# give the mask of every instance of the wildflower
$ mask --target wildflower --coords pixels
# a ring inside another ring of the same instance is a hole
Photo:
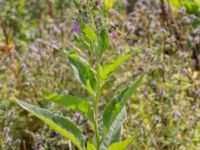
[[[164,96],[165,92],[165,90],[159,90],[158,94],[159,98],[162,98]]]
[[[96,7],[97,6],[100,4],[100,1],[98,0],[96,0],[95,3]]]
[[[115,9],[110,9],[109,13],[116,16],[120,16],[119,12]]]
[[[128,6],[128,1],[127,0],[123,0],[122,2],[125,7]]]
[[[199,89],[195,92],[197,96],[199,99],[200,97],[200,89]]]
[[[200,27],[199,27],[195,29],[195,34],[196,34],[200,35]]]
[[[165,33],[167,32],[165,28],[162,28],[161,27],[160,32],[164,34]]]
[[[177,120],[181,117],[181,113],[177,111],[176,110],[173,114],[174,119]]]
[[[53,131],[50,133],[50,137],[53,138],[57,136],[59,134],[55,131]]]
[[[197,19],[196,15],[192,14],[191,16],[190,14],[190,17],[193,21]]]
[[[72,29],[73,32],[80,32],[80,27],[78,22],[76,22],[78,21],[74,22]]]
[[[180,8],[179,12],[184,14],[185,12],[186,14],[186,8],[185,7],[181,7],[181,10]]]
[[[193,111],[196,111],[197,107],[196,105],[193,105],[192,108]]]
[[[113,39],[117,39],[118,38],[118,34],[116,32],[112,32],[111,35]]]
[[[3,133],[5,136],[9,134],[10,128],[9,127],[5,127],[3,130]]]
[[[188,72],[186,68],[181,68],[180,71],[180,73],[184,74],[188,74],[186,73]]]
[[[155,81],[157,80],[154,80],[151,82],[152,86],[155,86],[157,82]]]
[[[189,16],[185,16],[183,19],[185,23],[189,23],[187,24],[191,23],[191,18]]]
[[[13,139],[10,137],[9,136],[6,140],[6,144],[10,145],[12,143]]]

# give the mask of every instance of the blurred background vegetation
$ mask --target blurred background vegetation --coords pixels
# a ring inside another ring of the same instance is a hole
[[[143,150],[200,150],[200,75],[200,4],[198,0],[114,0],[114,6],[105,13],[103,19],[108,20],[110,31],[110,45],[109,50],[103,57],[105,64],[115,59],[119,56],[139,48],[141,52],[121,66],[106,85],[102,91],[104,95],[101,98],[102,106],[109,101],[111,96],[118,92],[118,88],[113,88],[113,84],[117,87],[122,87],[126,85],[136,77],[140,72],[145,70],[148,74],[143,84],[128,105],[128,119],[125,124],[124,132],[127,136],[139,126],[141,128],[140,135],[131,146],[130,149]],[[75,0],[76,4],[71,0],[20,0],[16,1],[12,0],[0,0],[0,20],[1,26],[0,35],[0,149],[5,150],[71,150],[75,149],[70,142],[65,139],[46,125],[19,107],[15,102],[16,97],[52,110],[60,110],[64,115],[69,113],[68,111],[43,99],[41,93],[45,91],[61,93],[68,93],[81,96],[88,96],[88,93],[82,89],[74,78],[72,70],[69,66],[65,52],[72,48],[77,49],[76,37],[73,31],[73,25],[79,17],[87,17],[90,11],[103,7],[102,0],[99,5],[87,5],[87,0]],[[72,120],[77,123],[82,122],[82,117],[77,113],[70,114]],[[89,54],[82,50],[78,50],[80,54],[91,62],[93,61]],[[91,131],[86,124],[84,130],[85,134],[89,136]],[[97,23],[99,18],[94,18]]]

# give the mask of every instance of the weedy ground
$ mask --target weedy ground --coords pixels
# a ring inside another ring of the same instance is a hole
[[[141,52],[122,65],[103,88],[103,95],[100,100],[102,106],[109,102],[111,96],[118,92],[118,89],[128,84],[138,76],[143,71],[148,72],[145,80],[127,106],[128,117],[123,130],[124,138],[131,133],[137,128],[141,128],[140,135],[131,145],[129,149],[164,150],[196,150],[200,149],[200,126],[199,122],[200,116],[200,58],[199,60],[200,27],[194,24],[199,17],[186,12],[185,7],[175,11],[167,4],[163,7],[161,5],[149,6],[143,3],[137,3],[134,8],[133,12],[127,13],[126,6],[116,3],[114,8],[109,11],[105,17],[109,19],[110,35],[109,39],[111,44],[107,53],[103,58],[107,63],[126,53],[138,48]],[[84,8],[78,10],[73,6],[71,1],[64,1],[59,0],[51,1],[38,1],[30,0],[24,4],[23,1],[15,2],[10,0],[0,2],[1,29],[0,60],[0,148],[3,150],[30,150],[57,149],[61,150],[70,149],[74,149],[71,143],[37,119],[17,106],[15,102],[15,98],[25,99],[30,102],[55,111],[56,110],[61,111],[63,115],[70,114],[67,110],[44,100],[41,95],[42,91],[74,94],[86,97],[89,96],[79,85],[73,75],[72,69],[69,65],[64,51],[70,48],[76,48],[74,41],[73,25],[77,18],[88,11]],[[71,119],[78,124],[82,124],[85,120],[77,113],[70,113]],[[94,58],[89,58],[90,54],[79,51],[81,55],[90,62],[94,62]],[[84,128],[85,135],[91,136],[91,130],[86,124]]]

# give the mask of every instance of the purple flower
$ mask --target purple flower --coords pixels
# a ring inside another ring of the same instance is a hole
[[[177,111],[176,110],[173,114],[174,119],[177,120],[181,117],[181,113]]]
[[[112,32],[111,34],[112,38],[117,39],[118,38],[118,34],[116,32]]]
[[[97,6],[100,4],[100,1],[98,0],[96,0],[95,3],[96,7]]]
[[[183,13],[187,13],[185,12],[187,11],[185,7],[182,7],[179,11],[179,12]]]
[[[127,0],[123,0],[122,2],[125,7],[128,5],[128,1]]]
[[[78,21],[74,22],[72,29],[73,32],[80,32],[80,27],[78,22],[76,22]]]

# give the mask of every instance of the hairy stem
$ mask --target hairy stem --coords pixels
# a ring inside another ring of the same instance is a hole
[[[101,88],[100,77],[99,64],[99,60],[97,57],[97,65],[96,63],[97,67],[97,76],[96,74],[97,80],[97,87],[95,96],[94,107],[94,116],[95,130],[96,140],[97,146],[97,150],[99,150],[100,146],[99,137],[99,132],[98,125],[99,127],[98,122],[98,107],[99,99]]]

